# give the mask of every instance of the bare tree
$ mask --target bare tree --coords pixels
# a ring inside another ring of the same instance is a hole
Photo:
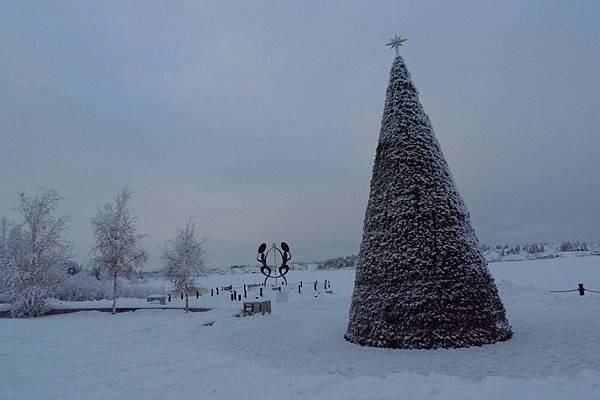
[[[189,295],[190,291],[195,285],[196,278],[203,273],[204,264],[202,242],[195,238],[195,226],[190,217],[185,228],[179,229],[174,240],[167,242],[163,254],[163,258],[165,265],[163,272],[164,276],[171,281],[176,288],[185,295],[186,312],[189,312]]]
[[[106,203],[103,208],[98,208],[97,213],[91,220],[95,243],[92,249],[93,257],[92,264],[103,269],[113,278],[113,298],[112,313],[116,314],[117,281],[119,275],[133,268],[143,265],[147,257],[145,250],[140,247],[139,241],[147,235],[137,233],[136,225],[137,219],[128,203],[131,197],[131,191],[124,187],[117,195],[113,202]]]

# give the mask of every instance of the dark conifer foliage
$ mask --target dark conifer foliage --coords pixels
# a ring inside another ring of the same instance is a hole
[[[494,282],[488,270],[469,220],[469,215],[457,190],[429,120],[420,103],[417,92],[402,58],[396,57],[391,69],[380,134],[372,176],[369,201],[366,212],[362,242],[358,260],[348,328],[345,337],[348,341],[363,345],[397,348],[422,348],[463,347],[486,344],[509,339],[512,333]]]

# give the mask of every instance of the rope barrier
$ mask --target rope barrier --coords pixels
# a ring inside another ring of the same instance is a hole
[[[558,293],[577,292],[579,292],[580,297],[581,296],[585,295],[585,292],[600,293],[600,291],[593,290],[584,288],[584,285],[580,282],[577,289],[569,290],[549,290],[549,292]]]

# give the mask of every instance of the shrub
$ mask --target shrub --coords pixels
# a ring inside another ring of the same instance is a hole
[[[47,294],[46,290],[35,286],[30,286],[21,292],[13,303],[11,309],[11,316],[19,318],[26,317],[36,317],[44,314],[47,312],[46,301]]]

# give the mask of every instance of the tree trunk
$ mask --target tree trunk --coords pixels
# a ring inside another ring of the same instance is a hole
[[[117,276],[116,272],[113,276],[113,297],[112,314],[116,314],[116,301],[117,283]]]
[[[186,306],[185,304],[186,309],[186,313],[190,312],[189,311],[189,296],[187,290],[185,293]]]

